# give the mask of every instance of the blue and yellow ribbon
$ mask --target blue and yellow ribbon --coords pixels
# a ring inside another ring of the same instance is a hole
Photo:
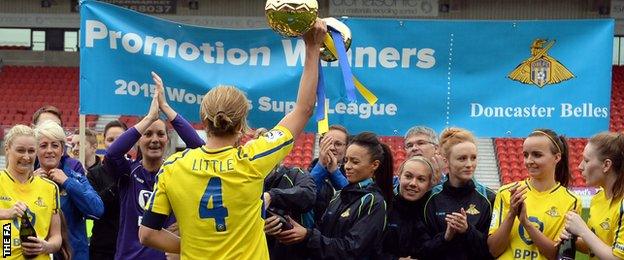
[[[354,76],[349,65],[345,47],[343,43],[344,42],[340,32],[331,27],[328,27],[328,33],[324,40],[324,44],[329,51],[337,58],[342,72],[347,98],[351,102],[356,102],[355,90],[357,89],[369,104],[374,105],[377,101],[379,99]],[[325,93],[325,86],[322,68],[319,63],[319,79],[317,87],[317,114],[316,118],[318,122],[318,133],[322,134],[328,131],[328,112],[329,105]],[[336,45],[335,42],[341,43]]]
[[[323,134],[328,131],[329,126],[328,125],[328,102],[326,101],[325,86],[324,78],[321,63],[319,62],[317,90],[316,92],[317,96],[317,100],[316,119],[318,123],[317,130],[318,134]]]

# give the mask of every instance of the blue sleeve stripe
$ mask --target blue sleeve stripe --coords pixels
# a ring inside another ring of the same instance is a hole
[[[166,165],[172,164],[179,159],[183,158],[190,150],[188,147],[180,156],[175,158],[174,160],[167,162],[163,163],[162,167],[163,166],[167,166]]]
[[[184,157],[191,149],[187,148],[180,156],[169,162],[165,162],[161,167],[161,168],[157,174],[156,176],[155,187],[150,199],[149,198],[148,209],[151,211],[153,207],[155,197],[156,193],[158,190],[158,183],[160,175],[163,173],[162,167],[167,165],[172,164],[179,159]]]
[[[210,154],[217,154],[234,148],[231,146],[229,146],[223,149],[215,151],[207,151],[203,146],[199,148],[205,153]]]
[[[266,151],[259,154],[254,155],[250,160],[252,161],[269,155],[276,152],[280,150],[284,147],[293,143],[293,139],[290,139],[285,142],[271,149]]]
[[[154,202],[156,195],[156,194],[158,190],[158,180],[156,180],[156,183],[154,191],[153,191],[149,200],[148,206],[148,210],[151,211],[152,211]]]

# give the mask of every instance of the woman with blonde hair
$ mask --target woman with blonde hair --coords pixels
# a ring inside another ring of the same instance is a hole
[[[163,165],[160,171],[154,193],[151,198],[141,224],[139,234],[142,244],[167,252],[182,253],[181,257],[185,259],[268,259],[268,249],[264,231],[263,206],[270,203],[270,198],[266,196],[263,204],[262,196],[264,179],[278,163],[282,161],[292,148],[294,140],[302,131],[314,111],[318,78],[319,58],[319,50],[326,33],[326,26],[319,18],[312,29],[303,36],[306,46],[305,64],[294,109],[290,112],[271,130],[241,147],[235,146],[241,134],[247,127],[246,121],[250,106],[243,92],[231,86],[221,86],[213,88],[204,96],[200,110],[200,116],[203,121],[208,138],[206,144],[199,148],[186,150],[172,155]],[[178,222],[181,238],[162,229],[168,216],[174,214]]]
[[[428,249],[436,242],[428,234],[424,222],[424,210],[425,204],[431,193],[430,189],[435,184],[436,169],[433,165],[430,160],[422,156],[417,155],[409,158],[400,165],[398,172],[398,177],[399,181],[398,192],[394,197],[393,204],[389,207],[387,217],[387,226],[384,232],[383,247],[384,259],[395,259],[401,257],[408,257],[418,259],[427,259],[429,254]]]
[[[500,188],[495,201],[493,214],[487,242],[491,255],[503,259],[510,259],[516,257],[529,257],[533,259],[555,259],[557,252],[556,241],[564,228],[566,212],[570,211],[581,212],[581,201],[578,195],[570,192],[567,188],[570,178],[570,173],[568,167],[568,147],[565,137],[561,136],[549,129],[535,129],[524,141],[523,145],[524,163],[529,173],[529,178],[523,181],[508,184]]]
[[[53,121],[49,120],[41,123],[35,128],[35,135],[38,143],[37,156],[40,166],[34,173],[53,181],[60,187],[60,205],[68,225],[69,237],[74,259],[88,259],[88,241],[86,233],[86,218],[89,217],[97,218],[103,214],[104,210],[103,203],[101,199],[91,186],[85,175],[74,171],[66,165],[61,165],[61,159],[65,152],[66,137],[64,132],[60,125]]]
[[[601,188],[592,198],[590,205],[588,220],[586,224],[577,212],[571,211],[566,214],[566,227],[560,238],[565,239],[571,238],[571,234],[578,236],[577,247],[581,252],[588,253],[592,259],[624,259],[624,213],[624,157],[624,133],[604,132],[592,137],[584,148],[583,159],[578,167],[581,171],[588,185]]]
[[[58,251],[62,244],[59,194],[59,189],[55,183],[32,172],[36,156],[37,145],[34,132],[30,127],[22,125],[15,125],[7,134],[4,139],[5,143],[4,147],[7,160],[7,168],[0,172],[0,212],[0,223],[3,227],[8,224],[10,228],[10,255],[7,259],[22,259],[28,256],[38,259],[50,259],[49,255]],[[20,232],[21,218],[28,218],[35,230],[37,237],[28,237],[29,241],[20,241]]]
[[[476,185],[473,179],[477,164],[477,149],[475,137],[472,133],[465,129],[452,127],[444,130],[440,137],[440,148],[448,166],[448,178],[444,183],[434,187],[425,207],[425,224],[428,228],[431,236],[441,238],[432,248],[434,255],[427,256],[439,259],[487,259],[491,258],[487,248],[486,238],[492,212],[492,202],[495,196],[494,192],[487,188]]]

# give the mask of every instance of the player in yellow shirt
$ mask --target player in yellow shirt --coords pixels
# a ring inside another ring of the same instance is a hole
[[[565,138],[548,129],[539,129],[532,132],[525,140],[523,146],[524,162],[530,175],[528,179],[501,187],[496,197],[489,231],[488,246],[491,254],[500,259],[551,259],[555,258],[557,251],[556,241],[564,228],[565,220],[565,214],[569,211],[579,212],[581,208],[581,201],[578,195],[572,193],[566,187],[570,178],[568,166],[568,149]]]
[[[578,250],[589,254],[592,259],[624,259],[624,180],[624,134],[604,132],[594,136],[590,139],[583,152],[583,159],[579,166],[588,185],[603,188],[591,199],[590,210],[590,216],[586,225],[578,214],[571,212],[566,215],[566,231],[561,236],[562,240],[570,237],[570,233],[578,236],[577,245]]]
[[[0,171],[0,220],[2,228],[2,259],[23,259],[25,255],[37,256],[33,259],[50,259],[49,255],[59,250],[62,241],[61,234],[61,224],[59,214],[59,193],[57,185],[53,182],[42,177],[33,175],[33,170],[36,154],[36,144],[34,132],[30,127],[22,125],[15,125],[5,137],[5,151],[8,163],[7,169]],[[30,242],[21,243],[19,231],[22,217],[28,217],[36,232],[37,237],[30,237]]]
[[[269,259],[262,215],[263,199],[262,201],[264,179],[276,165],[280,163],[292,148],[294,139],[301,132],[312,114],[315,104],[318,73],[319,51],[327,30],[324,22],[318,18],[313,28],[303,36],[306,46],[306,57],[295,108],[281,120],[276,127],[257,139],[249,142],[244,147],[236,147],[240,133],[246,129],[246,119],[249,107],[246,97],[241,91],[233,87],[222,86],[211,89],[204,97],[199,111],[208,137],[206,144],[199,148],[186,150],[170,157],[163,165],[158,175],[153,194],[147,206],[139,232],[140,239],[143,244],[166,252],[181,253],[182,259]],[[181,238],[162,229],[166,217],[173,213],[176,217]]]

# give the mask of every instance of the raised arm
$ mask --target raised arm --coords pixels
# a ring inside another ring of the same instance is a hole
[[[311,175],[315,182],[317,186],[316,188],[318,193],[322,189],[325,184],[325,179],[329,178],[331,182],[335,189],[340,190],[348,185],[348,181],[341,171],[335,156],[330,151],[333,141],[330,137],[326,136],[321,140],[320,145],[320,149],[318,161],[311,171]]]
[[[125,156],[140,138],[142,133],[153,123],[158,119],[159,107],[157,97],[158,93],[156,93],[151,102],[148,114],[133,127],[132,127],[127,130],[115,140],[107,150],[105,157],[104,164],[108,172],[117,175],[126,175],[130,173],[130,164]]]
[[[283,118],[278,124],[290,130],[295,139],[302,131],[309,119],[312,115],[314,110],[316,99],[316,92],[318,80],[319,58],[320,55],[319,50],[326,35],[327,30],[325,22],[317,18],[316,22],[312,28],[303,36],[306,47],[304,69],[301,78],[296,103],[294,109]]]
[[[151,74],[153,80],[155,85],[155,90],[154,95],[157,96],[158,100],[159,109],[166,115],[169,121],[173,121],[176,117],[178,113],[170,107],[166,100],[165,96],[165,92],[163,80],[161,78],[158,74],[152,71]]]
[[[161,79],[159,75],[154,72],[151,72],[152,78],[155,84],[156,88],[156,94],[158,98],[158,104],[161,111],[165,114],[175,130],[187,146],[189,148],[196,148],[201,146],[205,144],[190,123],[173,109],[168,103],[165,97],[165,92],[163,80]]]

